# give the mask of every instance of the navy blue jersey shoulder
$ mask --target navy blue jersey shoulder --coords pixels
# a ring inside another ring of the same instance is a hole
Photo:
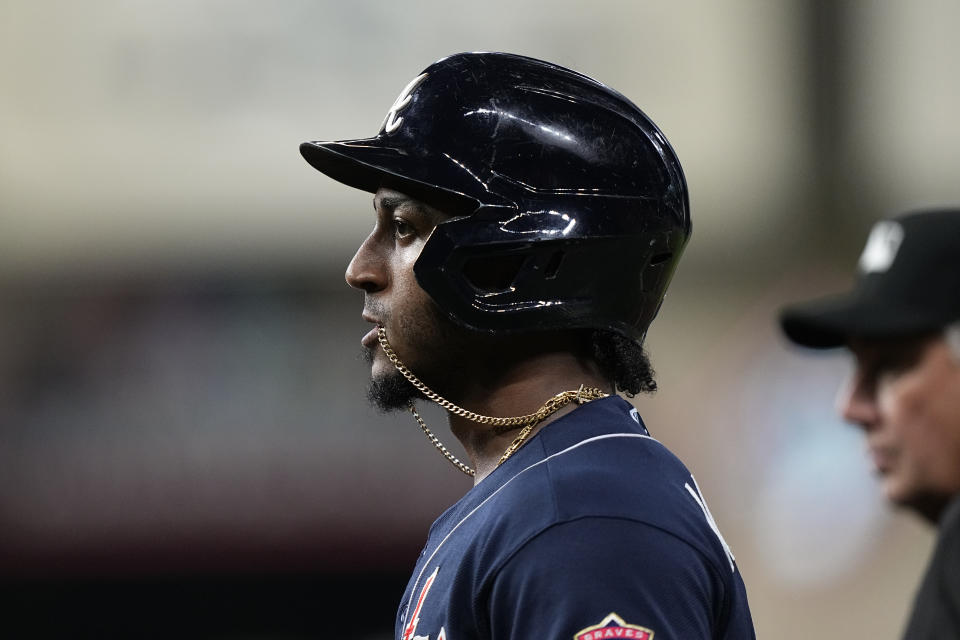
[[[649,435],[633,406],[617,396],[588,403],[550,424],[434,522],[397,614],[397,638],[442,640],[537,637],[597,640],[601,638],[668,639],[744,639],[755,638],[743,583],[733,557],[720,533],[692,474],[668,449]]]

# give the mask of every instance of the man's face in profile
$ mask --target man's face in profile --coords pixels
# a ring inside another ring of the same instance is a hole
[[[882,489],[887,499],[897,504],[913,508],[929,519],[936,520],[949,498],[960,491],[960,363],[941,334],[881,340],[853,339],[848,345],[856,360],[854,375],[839,397],[840,411],[846,420],[861,427],[866,435],[868,450],[882,483]]]
[[[444,382],[459,365],[457,356],[463,333],[446,318],[416,280],[413,267],[435,226],[448,217],[436,210],[395,190],[380,188],[374,198],[375,222],[373,229],[361,245],[347,268],[345,276],[349,285],[364,292],[363,318],[375,325],[361,340],[365,355],[372,365],[369,399],[384,411],[403,407],[420,394],[396,369],[379,346],[376,325],[383,326],[391,344],[404,363],[432,388],[439,390],[449,388]]]

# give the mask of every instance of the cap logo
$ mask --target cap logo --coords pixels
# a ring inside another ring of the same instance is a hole
[[[428,74],[424,73],[415,78],[406,85],[389,110],[381,126],[381,130],[388,134],[392,133],[401,125],[403,118],[398,116],[399,112],[406,108],[412,100],[411,93],[425,80]]]
[[[865,274],[873,272],[885,272],[891,267],[904,238],[904,229],[899,223],[892,221],[881,221],[874,225],[870,233],[864,250],[858,264],[860,271]]]

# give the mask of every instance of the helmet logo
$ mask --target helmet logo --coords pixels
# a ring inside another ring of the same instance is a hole
[[[399,112],[408,106],[412,98],[410,94],[425,80],[428,74],[423,73],[408,83],[397,98],[389,110],[381,126],[381,130],[388,134],[392,133],[401,125],[403,118],[398,116]]]

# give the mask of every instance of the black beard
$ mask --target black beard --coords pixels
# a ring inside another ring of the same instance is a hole
[[[449,379],[438,372],[454,370],[457,363],[471,361],[468,348],[478,337],[454,325],[431,301],[417,317],[401,315],[398,332],[405,335],[415,337],[414,343],[406,348],[420,353],[430,365],[414,372],[436,392],[447,397],[455,391],[448,387]],[[412,401],[427,398],[395,368],[389,374],[372,378],[367,389],[368,400],[376,408],[384,412],[407,408]],[[361,357],[369,364],[373,363],[375,353],[380,350],[379,344],[362,350]],[[368,302],[365,306],[381,317],[386,315],[380,307]]]
[[[424,397],[400,372],[396,370],[385,376],[371,379],[367,391],[367,397],[370,403],[383,413],[406,408],[413,400]],[[373,362],[373,349],[364,348],[361,354],[362,359],[369,364]]]

